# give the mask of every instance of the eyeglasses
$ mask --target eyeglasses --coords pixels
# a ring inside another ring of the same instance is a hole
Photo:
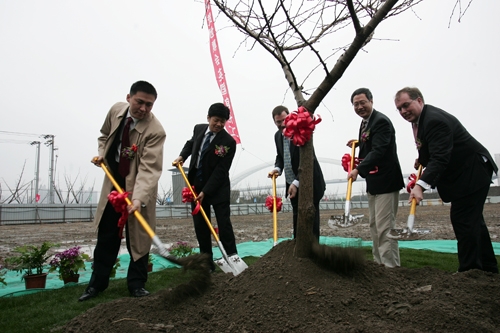
[[[399,107],[396,109],[400,112],[402,112],[403,108],[405,110],[416,100],[411,100],[409,101],[404,103]]]

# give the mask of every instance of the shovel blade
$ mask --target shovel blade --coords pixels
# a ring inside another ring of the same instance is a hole
[[[247,264],[236,254],[233,255],[228,257],[228,261],[227,261],[223,258],[214,261],[221,269],[224,273],[231,273],[235,276],[239,275],[242,272],[247,268],[248,268]]]
[[[347,219],[345,215],[332,215],[328,221],[328,225],[332,228],[338,227],[345,228],[353,226],[361,221],[364,216],[363,214],[358,214],[360,215],[350,215]]]
[[[410,232],[411,231],[407,228],[402,228],[404,229],[391,229],[387,236],[392,239],[399,240],[417,240],[421,238],[423,236],[431,233],[431,229],[414,229]]]

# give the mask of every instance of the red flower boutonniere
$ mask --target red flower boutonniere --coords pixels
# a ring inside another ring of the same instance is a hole
[[[368,141],[369,139],[370,133],[370,129],[367,130],[361,134],[361,141],[364,142]]]
[[[422,143],[420,139],[418,137],[415,142],[417,150],[421,150],[420,149],[422,145]]]
[[[123,148],[122,149],[121,153],[123,157],[125,157],[130,160],[134,159],[135,156],[138,149],[137,145],[135,144],[134,143],[131,147],[127,147]]]
[[[220,146],[216,145],[215,152],[216,155],[220,157],[224,157],[228,152],[230,149],[230,147],[226,146]]]

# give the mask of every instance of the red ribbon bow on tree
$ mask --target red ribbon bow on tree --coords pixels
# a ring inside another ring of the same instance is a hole
[[[272,213],[273,211],[273,198],[272,196],[268,196],[266,199],[265,205],[268,210]],[[281,197],[276,197],[276,208],[277,212],[280,212],[282,208],[282,201]]]
[[[195,198],[193,194],[194,191],[195,193],[195,188],[196,187],[192,186],[192,192],[188,187],[184,187],[182,191],[182,202],[185,203],[189,202],[193,202]],[[200,208],[200,204],[201,203],[197,202],[196,206],[193,210],[191,214],[194,216],[195,215],[199,212]]]
[[[123,240],[123,230],[126,223],[128,219],[129,213],[128,215],[127,204],[125,198],[127,198],[130,192],[124,192],[120,194],[120,193],[116,191],[112,191],[108,195],[108,199],[117,213],[121,213],[121,217],[119,219],[118,223],[119,231],[118,236]]]
[[[351,162],[351,155],[347,153],[345,154],[344,154],[341,161],[342,161],[342,165],[345,171],[348,172],[352,171],[352,166],[350,166]],[[358,166],[360,162],[358,158],[356,156],[354,159],[354,168]]]
[[[316,124],[320,123],[322,119],[319,115],[316,119],[316,116],[311,117],[309,113],[305,107],[300,106],[297,111],[293,111],[286,117],[284,122],[286,127],[283,131],[283,135],[291,139],[294,145],[298,146],[302,146],[306,143],[311,139],[312,132],[314,131]]]

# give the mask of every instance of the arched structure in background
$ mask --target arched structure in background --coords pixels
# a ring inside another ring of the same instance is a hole
[[[231,178],[231,188],[235,190],[238,189],[238,185],[241,181],[247,177],[264,169],[271,170],[274,165],[274,161],[270,161],[272,162],[267,162],[250,168],[238,174]],[[339,166],[342,166],[341,160],[328,158],[318,157],[318,161],[321,163],[331,164]],[[337,179],[325,180],[327,184],[339,183],[343,183],[347,182],[346,178],[341,179]],[[257,190],[262,188],[256,187],[254,188],[247,188],[243,190]],[[276,185],[279,187],[285,187],[282,183],[281,185]]]

